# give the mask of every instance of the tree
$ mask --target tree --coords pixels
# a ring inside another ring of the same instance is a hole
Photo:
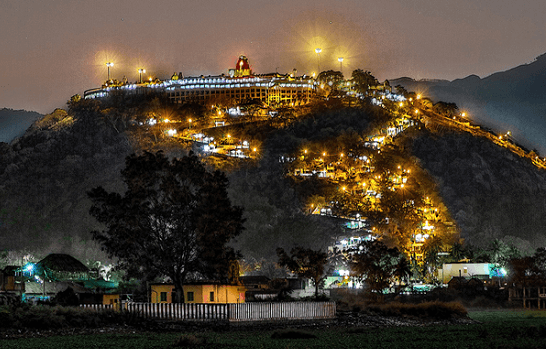
[[[339,71],[328,70],[322,72],[318,75],[317,79],[324,93],[325,97],[328,97],[332,95],[336,95],[338,93],[340,85],[343,80],[343,74]]]
[[[320,250],[314,250],[301,247],[294,247],[291,251],[289,256],[282,248],[277,248],[276,252],[279,259],[279,265],[287,268],[292,272],[303,278],[307,278],[311,279],[315,287],[315,297],[318,297],[318,290],[319,286],[326,277],[326,267],[328,260],[328,254]]]
[[[100,186],[87,193],[93,204],[89,213],[105,226],[104,231],[92,231],[93,238],[102,244],[102,248],[112,257],[119,258],[120,266],[128,272],[128,276],[141,277],[147,275],[168,276],[174,284],[178,301],[183,301],[183,284],[190,275],[226,280],[228,276],[230,262],[238,257],[238,252],[225,245],[234,237],[240,234],[243,228],[242,209],[231,205],[227,192],[228,180],[221,171],[209,172],[194,154],[171,161],[160,152],[154,154],[147,152],[140,156],[132,154],[126,158],[126,167],[121,173],[127,189],[123,196],[118,193],[108,193]]]
[[[375,86],[379,84],[378,80],[368,71],[364,71],[361,69],[357,69],[352,72],[353,89],[358,93],[365,94],[371,86]]]
[[[407,263],[399,261],[404,258],[397,248],[389,248],[382,242],[377,240],[363,242],[358,248],[358,250],[353,251],[351,259],[351,270],[353,275],[366,280],[371,290],[380,293],[385,289],[389,287],[392,281],[394,276],[402,277],[407,274]]]

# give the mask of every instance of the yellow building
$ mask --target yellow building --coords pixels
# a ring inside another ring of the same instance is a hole
[[[193,283],[184,285],[184,297],[185,303],[244,303],[246,289],[244,286],[209,283]],[[150,303],[172,303],[172,294],[174,290],[174,285],[170,284],[150,284]]]

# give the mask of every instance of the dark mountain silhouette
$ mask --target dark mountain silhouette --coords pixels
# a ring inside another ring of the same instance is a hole
[[[543,54],[530,63],[522,65],[506,71],[496,73],[482,79],[475,75],[471,75],[465,78],[451,81],[423,80],[417,81],[407,77],[389,80],[392,86],[403,85],[407,90],[420,91],[435,101],[455,102],[461,110],[465,110],[469,113],[469,117],[481,124],[502,131],[511,130],[515,138],[530,149],[537,148],[541,154],[546,154],[546,54]]]
[[[26,130],[35,121],[44,116],[38,113],[22,110],[14,110],[5,108],[0,110],[0,142],[10,143],[14,139],[23,135]]]
[[[439,185],[440,194],[460,229],[462,238],[475,245],[483,246],[495,239],[510,241],[527,251],[546,244],[544,229],[546,225],[546,171],[537,169],[528,159],[519,157],[507,149],[497,146],[485,138],[475,137],[468,133],[446,132],[439,135],[424,131],[413,139],[413,154],[420,159],[420,163],[436,180]]]

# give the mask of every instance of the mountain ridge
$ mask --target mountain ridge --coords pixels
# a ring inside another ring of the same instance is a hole
[[[517,139],[528,147],[538,149],[542,154],[546,154],[546,54],[542,54],[531,62],[500,72],[494,73],[484,78],[473,75],[451,81],[438,82],[423,80],[416,80],[406,77],[389,80],[392,86],[401,85],[409,90],[421,92],[435,101],[455,102],[461,110],[466,111],[470,118],[486,126],[503,131],[509,129]]]

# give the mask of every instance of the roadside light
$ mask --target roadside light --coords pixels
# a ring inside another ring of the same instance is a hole
[[[467,116],[466,115],[466,113],[464,112],[460,115],[463,117]]]
[[[416,97],[416,99],[420,99],[421,97],[421,96],[419,93]]]
[[[325,157],[326,156],[326,152],[323,152],[323,156]]]
[[[419,110],[417,109],[415,109],[415,114],[418,114],[419,112]]]
[[[341,152],[340,157],[343,157],[344,155],[344,153],[342,153]]]
[[[307,154],[307,149],[306,150],[305,148],[304,153]]]

